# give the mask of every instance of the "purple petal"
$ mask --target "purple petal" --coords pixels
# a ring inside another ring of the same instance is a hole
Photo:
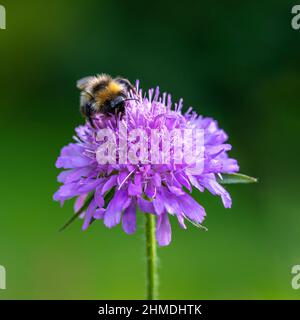
[[[168,184],[168,189],[174,194],[178,196],[184,195],[185,193],[182,189]]]
[[[191,175],[190,174],[189,179],[190,181],[193,186],[197,188],[200,192],[203,192],[204,191],[204,187],[200,185],[200,184],[198,180],[195,176]]]
[[[177,215],[178,222],[181,228],[186,229],[187,229],[187,228],[184,221],[184,216],[181,214],[177,214],[176,217]]]
[[[152,181],[148,182],[145,189],[145,193],[148,198],[153,198],[155,196],[156,192],[156,188],[152,182],[150,182]]]
[[[128,189],[128,193],[129,195],[134,196],[141,195],[142,193],[142,185],[140,184],[134,184],[131,180],[129,183]]]
[[[162,201],[167,212],[172,214],[176,214],[181,212],[181,209],[177,201],[177,197],[166,189],[167,188],[161,188],[161,191]]]
[[[209,157],[214,157],[218,156],[222,152],[231,150],[231,148],[232,148],[230,144],[221,144],[217,145],[209,145],[206,149],[206,153],[207,153],[211,156]]]
[[[101,186],[97,188],[94,196],[96,202],[99,208],[102,208],[104,205],[104,200],[102,192],[102,190]]]
[[[89,194],[83,194],[79,196],[78,196],[74,204],[74,210],[76,214],[83,206],[88,195]]]
[[[124,182],[128,177],[128,172],[126,171],[121,171],[118,175],[117,181],[119,185],[122,185]]]
[[[56,167],[59,168],[66,168],[64,169],[83,167],[90,165],[94,160],[91,159],[85,156],[84,157],[83,151],[84,153],[84,148],[76,144],[69,144],[69,145],[63,148],[59,157],[56,162]]]
[[[59,182],[66,183],[71,183],[81,179],[83,177],[87,177],[93,170],[93,168],[91,167],[83,167],[85,168],[73,169],[61,172],[58,177],[57,179]]]
[[[142,175],[140,174],[135,174],[134,179],[134,184],[139,185],[143,184],[142,183]]]
[[[161,176],[157,173],[155,173],[153,177],[153,181],[154,181],[156,187],[160,187],[161,185]]]
[[[83,153],[85,148],[79,145],[74,143],[71,143],[66,146],[62,148],[61,152],[61,156],[70,156],[70,157],[79,155]]]
[[[187,178],[184,174],[180,173],[176,174],[175,173],[175,178],[179,183],[185,187],[191,192],[192,190],[191,186]]]
[[[156,232],[156,238],[160,246],[168,246],[171,240],[171,227],[167,213],[164,213],[158,217]]]
[[[135,201],[131,201],[130,205],[125,210],[122,219],[122,225],[123,229],[126,233],[131,234],[135,232],[136,230],[136,205]]]
[[[181,208],[183,213],[190,219],[195,222],[200,223],[203,221],[206,214],[204,208],[199,204],[190,196],[187,194],[178,198],[178,202]]]
[[[121,215],[122,211],[126,208],[126,204],[128,207],[128,195],[126,190],[118,190],[115,194],[111,201],[109,203],[105,213],[104,220],[104,224],[108,227],[110,228],[115,226],[119,223],[121,219]]]
[[[155,211],[158,214],[156,215],[161,215],[164,211],[164,203],[162,198],[160,194],[159,193],[158,191],[156,195],[157,196],[153,199],[153,203]]]
[[[140,197],[138,199],[138,205],[141,211],[145,213],[150,213],[155,214],[155,210],[152,202],[150,202]]]
[[[117,175],[114,175],[110,177],[104,185],[102,189],[102,194],[104,194],[117,184]]]
[[[82,228],[82,230],[86,230],[88,227],[90,223],[96,208],[97,208],[97,205],[95,200],[93,199],[90,203],[86,211],[85,217],[84,218],[84,222]]]
[[[203,182],[201,182],[212,194],[221,196],[222,201],[225,208],[230,208],[232,203],[231,198],[228,192],[213,178],[212,179],[208,178],[209,179],[203,179]]]
[[[72,174],[74,171],[74,169],[70,170],[67,170],[63,171],[58,175],[57,180],[59,182],[64,183],[68,177],[68,176],[72,175]],[[71,182],[73,182],[72,180]]]
[[[77,195],[78,195],[77,188],[77,184],[75,183],[69,183],[71,184],[66,184],[61,186],[58,191],[54,194],[53,198],[55,201],[59,201],[69,199]]]
[[[221,171],[219,172],[224,173],[234,173],[239,171],[239,167],[237,161],[234,159],[224,159],[222,165],[223,165]]]
[[[76,156],[71,157],[59,157],[56,163],[56,167],[59,168],[69,169],[70,168],[75,168],[84,167],[90,165],[92,162],[93,161],[89,158],[82,156]]]
[[[102,179],[85,179],[85,181],[80,184],[77,188],[77,190],[78,194],[85,193],[87,193],[95,190],[98,185],[102,183]]]
[[[105,211],[107,211],[103,208],[99,208],[97,209],[96,209],[94,214],[93,217],[98,220],[99,219],[103,219],[105,214]]]

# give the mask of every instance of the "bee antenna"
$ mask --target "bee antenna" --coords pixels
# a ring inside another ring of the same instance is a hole
[[[138,101],[138,99],[134,98],[128,98],[123,101],[130,101],[135,100],[133,101]]]

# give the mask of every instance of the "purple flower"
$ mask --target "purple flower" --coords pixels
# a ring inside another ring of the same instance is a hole
[[[217,179],[220,174],[229,174],[237,172],[239,168],[236,160],[229,158],[227,152],[231,149],[231,145],[226,143],[228,138],[225,132],[219,128],[215,120],[199,116],[190,108],[186,113],[182,113],[182,99],[172,107],[171,96],[166,94],[160,95],[158,89],[149,91],[147,96],[143,94],[137,83],[136,94],[130,93],[128,97],[135,100],[126,101],[126,111],[124,115],[105,116],[100,114],[95,115],[93,122],[95,129],[88,122],[76,129],[75,142],[63,147],[55,167],[64,169],[57,178],[63,184],[54,195],[54,199],[62,204],[66,200],[76,197],[74,209],[84,220],[83,229],[87,228],[93,221],[102,220],[109,229],[120,223],[127,234],[135,233],[136,227],[136,212],[138,208],[144,214],[156,215],[156,237],[159,245],[164,246],[171,242],[171,227],[169,219],[170,215],[175,216],[181,228],[186,228],[185,219],[197,225],[202,223],[206,214],[204,208],[188,194],[196,187],[201,193],[206,189],[214,195],[220,196],[225,207],[230,209],[231,201],[229,193],[219,184]],[[202,148],[198,149],[195,140],[195,135],[201,136]],[[190,139],[186,139],[185,132],[195,134]],[[194,151],[194,156],[188,161],[187,154],[191,155]],[[157,139],[153,132],[160,134]],[[140,132],[133,137],[132,132]],[[173,135],[175,131],[179,136]]]

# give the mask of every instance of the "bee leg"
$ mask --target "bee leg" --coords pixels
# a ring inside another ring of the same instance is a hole
[[[93,118],[90,116],[87,118],[89,123],[90,123],[91,127],[95,129],[96,128],[93,122]]]
[[[86,109],[85,111],[86,117],[88,121],[92,127],[93,128],[95,128],[95,126],[93,122],[92,113],[91,105],[89,104],[87,104],[85,108]]]

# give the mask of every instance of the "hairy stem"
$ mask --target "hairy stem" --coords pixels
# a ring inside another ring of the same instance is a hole
[[[158,299],[158,285],[157,262],[157,251],[155,235],[155,216],[151,214],[145,214],[146,224],[145,230],[146,232],[146,248],[147,270],[147,300],[154,300]]]

